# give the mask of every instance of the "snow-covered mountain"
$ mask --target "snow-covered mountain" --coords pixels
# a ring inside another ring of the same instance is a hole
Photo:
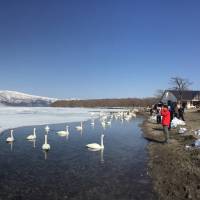
[[[39,96],[31,95],[19,92],[13,91],[3,90],[5,91],[0,91],[0,105],[4,105],[15,106],[49,106],[49,105],[59,99],[53,98],[43,97]]]

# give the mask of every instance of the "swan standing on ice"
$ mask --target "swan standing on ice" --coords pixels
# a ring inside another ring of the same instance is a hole
[[[10,133],[11,136],[6,139],[6,142],[13,142],[14,140],[13,134],[13,130],[11,130]]]
[[[42,147],[43,150],[49,150],[50,148],[50,146],[47,142],[47,134],[45,134],[45,142]]]
[[[60,131],[59,131],[56,133],[60,136],[68,136],[69,134],[69,132],[68,127],[70,126],[66,126],[66,130]]]
[[[81,126],[76,126],[76,129],[81,131],[83,128],[82,123],[81,121]]]
[[[35,134],[36,128],[33,129],[33,134],[32,134],[28,136],[27,135],[27,140],[35,140],[36,138],[36,132]]]
[[[86,147],[92,149],[96,149],[96,150],[100,149],[104,149],[104,147],[103,140],[104,136],[102,133],[101,138],[101,145],[100,145],[96,143],[87,144]]]

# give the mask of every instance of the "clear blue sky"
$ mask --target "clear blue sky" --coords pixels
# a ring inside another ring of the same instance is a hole
[[[175,76],[180,76],[193,82],[192,89],[200,89],[200,0],[100,0],[0,0],[0,90],[14,90],[39,95],[61,98],[71,97],[82,98],[145,97],[154,95],[156,90],[169,87],[169,78]]]

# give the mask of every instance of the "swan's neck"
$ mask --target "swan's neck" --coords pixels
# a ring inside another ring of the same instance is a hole
[[[66,132],[68,133],[69,132],[68,127],[67,125],[66,127]]]
[[[45,133],[45,144],[47,144],[47,135]]]
[[[13,138],[13,130],[11,130],[11,138]]]
[[[103,140],[103,134],[101,137],[101,147],[103,148],[104,147]]]
[[[82,121],[81,123],[81,129],[82,127]]]
[[[35,136],[36,136],[36,132],[35,134],[36,129],[34,127],[33,134]]]

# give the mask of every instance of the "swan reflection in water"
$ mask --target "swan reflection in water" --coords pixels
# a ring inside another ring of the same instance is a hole
[[[91,119],[91,125],[94,130],[95,124],[95,120],[93,119]]]
[[[34,140],[28,140],[28,142],[33,143],[33,148],[36,148],[36,139],[32,139]]]
[[[47,160],[48,156],[48,151],[44,150],[43,149],[44,155],[44,159]]]
[[[83,130],[79,130],[81,137],[83,134]]]
[[[67,142],[69,139],[69,134],[65,136],[60,136],[59,134],[59,136],[66,139]]]
[[[6,143],[10,145],[10,150],[12,153],[13,149],[13,142],[8,142]]]
[[[91,151],[95,152],[100,151],[100,161],[102,165],[104,162],[104,148],[98,149],[96,149],[88,148],[89,151]]]

